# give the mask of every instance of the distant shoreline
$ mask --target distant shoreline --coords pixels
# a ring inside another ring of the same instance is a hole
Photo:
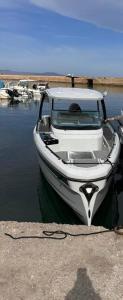
[[[2,74],[4,73],[0,74],[0,80],[11,81],[15,80],[28,79],[40,81],[59,83],[69,83],[71,82],[70,78],[68,78],[65,76],[58,76],[34,75],[27,75],[23,74],[19,75],[15,74]],[[94,85],[115,86],[123,86],[123,77],[90,77],[80,76],[82,77],[75,78],[75,84],[76,84],[88,85],[89,80],[93,82]]]

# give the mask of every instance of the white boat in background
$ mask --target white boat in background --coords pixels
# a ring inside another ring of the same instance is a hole
[[[39,83],[37,87],[38,87],[38,89],[42,92],[49,88],[49,86],[47,82],[41,82],[43,83]]]
[[[28,95],[28,97],[30,96],[34,97],[34,100],[39,100],[41,99],[41,95],[44,90],[48,88],[48,83],[45,82],[39,83],[39,81],[28,79],[29,80],[25,79],[23,80],[19,80],[16,84],[15,82],[11,82],[6,84],[6,87],[11,89],[15,89],[20,93],[24,93]]]
[[[1,88],[0,91],[0,100],[7,100],[11,99],[10,94],[9,96],[8,89],[6,88]]]
[[[47,90],[43,94],[39,114],[39,118],[34,130],[34,140],[37,150],[40,167],[45,177],[54,189],[68,205],[72,208],[82,221],[89,226],[91,225],[93,217],[104,199],[107,193],[119,160],[120,147],[120,143],[118,135],[109,122],[105,122],[106,118],[106,111],[104,99],[104,95],[97,91],[87,89],[75,88],[52,88]],[[50,113],[47,115],[45,112],[45,104],[46,106]],[[44,99],[49,99],[47,104]]]
[[[46,83],[41,82],[43,83],[35,84],[33,86],[33,99],[35,100],[39,100],[40,102],[42,95],[42,94],[45,90],[49,88],[48,83],[44,82]]]
[[[18,82],[16,82],[14,81],[6,83],[6,86],[5,87],[10,90],[16,94],[16,91],[19,95],[20,99],[22,99],[24,102],[27,98],[28,99],[32,98],[33,94],[32,91],[30,91],[26,85],[27,84],[23,85],[25,84],[21,84],[21,80]],[[23,80],[22,81],[23,83]]]
[[[1,104],[3,100],[6,101],[4,100],[9,100],[10,98],[8,91],[8,90],[9,89],[5,88],[5,84],[3,80],[0,80],[0,96]]]

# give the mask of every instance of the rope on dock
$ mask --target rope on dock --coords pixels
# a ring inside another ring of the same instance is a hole
[[[123,226],[118,226],[112,229],[99,231],[96,232],[84,233],[82,233],[74,234],[69,232],[61,231],[43,231],[43,236],[14,236],[10,234],[6,233],[4,234],[7,236],[13,239],[13,240],[26,239],[47,239],[62,240],[68,237],[68,236],[73,237],[79,237],[84,236],[82,237],[88,236],[101,234],[114,232],[115,233],[119,235],[123,235]]]

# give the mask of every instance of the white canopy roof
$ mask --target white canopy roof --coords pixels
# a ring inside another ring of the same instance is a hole
[[[80,100],[102,100],[104,96],[103,95],[103,94],[97,91],[89,89],[81,88],[67,88],[59,87],[57,88],[51,88],[46,90],[48,97],[61,100],[59,99],[73,100],[71,99]]]

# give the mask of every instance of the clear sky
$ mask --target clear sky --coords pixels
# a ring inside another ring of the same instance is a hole
[[[123,0],[0,0],[0,69],[9,69],[18,71],[43,72],[54,72],[62,74],[71,73],[79,75],[86,75],[90,76],[94,75],[109,76],[123,76]]]

